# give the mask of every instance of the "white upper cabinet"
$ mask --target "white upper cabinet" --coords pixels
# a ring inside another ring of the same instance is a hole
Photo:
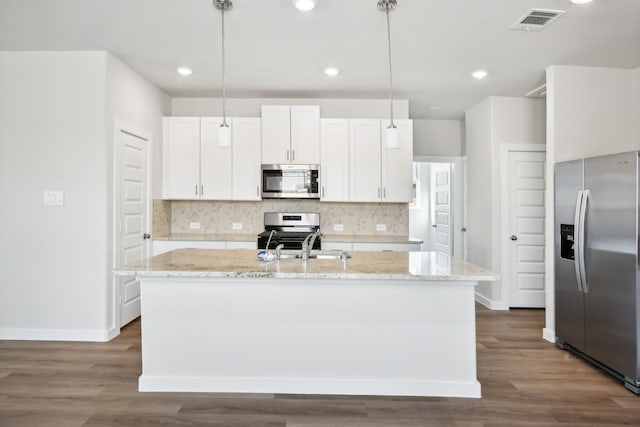
[[[231,146],[223,147],[218,145],[219,127],[223,118],[211,117],[163,117],[163,198],[177,200],[181,199],[196,200],[260,200],[260,118],[241,118],[227,119],[227,124],[231,125],[232,135]]]
[[[340,202],[349,201],[349,160],[350,156],[349,151],[349,119],[321,119],[321,141],[320,145],[321,149],[321,168],[320,172],[321,184],[321,201],[336,201]]]
[[[384,130],[388,126],[389,120],[350,120],[350,159],[349,163],[350,171],[350,200],[358,202],[392,202],[403,203],[412,201],[412,179],[413,141],[412,120],[393,120],[398,129],[400,144],[399,148],[393,149],[386,148],[384,137]]]
[[[350,147],[350,200],[357,202],[380,202],[382,191],[381,184],[381,162],[380,143],[381,137],[380,124],[380,120],[356,119],[350,121],[350,135],[349,139]]]
[[[381,177],[382,189],[382,201],[387,202],[409,202],[412,200],[413,184],[412,172],[413,152],[413,125],[411,120],[394,120],[394,125],[398,128],[399,140],[399,148],[393,149],[386,148],[384,128],[385,130],[389,124],[389,120],[381,120],[381,132],[382,136],[381,145],[381,159],[382,173]]]
[[[262,109],[262,163],[267,164],[320,164],[320,121],[319,106],[282,106],[264,105]]]
[[[260,186],[261,186],[261,118],[234,118],[232,127],[233,135],[233,200],[261,200]]]
[[[163,199],[190,199],[199,198],[200,190],[200,119],[191,117],[164,117],[163,122]]]
[[[222,118],[212,117],[202,117],[200,123],[200,198],[204,200],[227,200],[232,198],[232,146],[219,147],[218,143],[219,128],[222,123]],[[231,125],[229,119],[226,124]]]

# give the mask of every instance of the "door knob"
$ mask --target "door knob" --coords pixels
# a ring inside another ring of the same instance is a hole
[[[513,241],[516,241],[518,239],[516,235],[511,235],[510,239]]]
[[[433,224],[432,226],[433,228],[437,228],[437,224]]]

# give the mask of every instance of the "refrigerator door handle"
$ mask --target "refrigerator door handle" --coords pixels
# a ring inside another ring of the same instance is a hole
[[[590,192],[588,189],[583,191],[583,194],[581,203],[580,216],[579,241],[580,243],[578,247],[579,255],[579,262],[580,274],[582,281],[582,288],[584,293],[588,293],[588,287],[586,275],[585,261],[584,257],[585,247],[585,224],[587,204],[589,197]]]
[[[578,191],[574,219],[574,264],[577,284],[579,292],[583,292],[580,264],[580,254],[581,256],[580,246],[582,242],[580,235],[580,230],[581,226],[580,222],[581,218],[581,214],[583,195],[583,191]]]

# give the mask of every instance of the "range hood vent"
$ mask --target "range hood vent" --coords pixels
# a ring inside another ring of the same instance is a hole
[[[541,9],[531,9],[522,17],[515,22],[510,28],[514,30],[539,31],[546,28],[554,21],[562,15],[566,11]]]

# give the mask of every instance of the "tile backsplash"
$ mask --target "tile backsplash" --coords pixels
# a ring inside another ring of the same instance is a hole
[[[171,233],[221,233],[256,234],[264,230],[263,216],[264,212],[320,212],[321,230],[326,234],[372,235],[379,234],[404,236],[408,235],[408,203],[336,203],[305,200],[268,200],[251,202],[239,201],[176,201],[154,200],[154,232],[158,235],[165,235]],[[386,232],[376,231],[377,224],[386,224]],[[343,224],[343,231],[339,232],[334,231],[333,224]],[[200,229],[190,229],[191,223],[200,223]],[[242,223],[242,229],[232,229],[233,223]]]

